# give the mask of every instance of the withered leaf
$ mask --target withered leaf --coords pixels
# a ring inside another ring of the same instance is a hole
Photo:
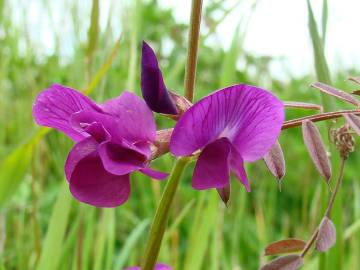
[[[351,93],[354,95],[360,95],[360,90],[356,90]]]
[[[292,101],[285,101],[284,104],[285,107],[290,108],[298,108],[305,109],[318,110],[323,111],[323,107],[321,105],[309,103],[300,102]]]
[[[303,250],[306,244],[307,243],[302,240],[293,238],[289,238],[271,243],[265,248],[265,256],[282,254],[286,253],[299,252]]]
[[[360,102],[350,94],[338,89],[320,82],[316,82],[316,83],[311,84],[311,86],[325,93],[333,96],[343,100],[356,106],[360,106]]]
[[[349,77],[348,80],[352,81],[358,84],[360,84],[360,76],[358,77]]]
[[[318,129],[314,123],[308,120],[304,120],[302,124],[302,129],[304,141],[309,153],[311,158],[320,174],[325,178],[328,183],[331,176],[331,168],[330,161],[327,155],[326,150]]]
[[[294,270],[299,269],[302,265],[303,267],[303,258],[298,255],[288,255],[286,256],[280,257],[276,259],[261,267],[260,270]]]
[[[223,188],[218,188],[217,190],[219,195],[221,199],[227,207],[228,202],[230,198],[231,190],[230,184],[228,185]]]
[[[355,132],[360,136],[360,118],[354,114],[344,114],[344,116],[346,120]]]
[[[316,242],[316,249],[319,251],[324,252],[331,248],[336,242],[336,231],[335,227],[333,223],[328,217],[324,217],[321,222],[319,228],[318,236]]]
[[[285,161],[282,149],[278,141],[276,141],[276,142],[269,151],[263,158],[267,167],[274,176],[279,180],[280,180],[284,177],[286,169],[285,165]]]

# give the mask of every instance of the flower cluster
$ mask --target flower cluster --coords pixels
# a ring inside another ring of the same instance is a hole
[[[151,144],[155,141],[156,127],[152,113],[143,101],[134,94],[125,91],[118,97],[101,104],[97,104],[77,91],[70,88],[55,84],[39,94],[33,107],[33,116],[38,124],[54,128],[64,133],[76,142],[68,156],[65,165],[65,174],[70,186],[70,190],[75,198],[83,202],[99,207],[114,207],[123,203],[128,199],[130,192],[130,179],[129,174],[135,171],[139,171],[156,179],[163,179],[168,175],[154,170],[149,167],[151,152]]]
[[[213,188],[222,189],[229,188],[229,175],[232,171],[249,192],[250,186],[244,167],[244,162],[253,162],[263,157],[275,142],[281,130],[284,118],[284,106],[276,97],[269,92],[260,88],[243,84],[231,86],[217,91],[202,99],[190,107],[191,103],[167,90],[156,56],[150,46],[144,42],[142,47],[141,88],[145,102],[132,93],[125,91],[118,97],[101,104],[96,103],[76,90],[56,84],[41,92],[36,99],[33,109],[33,116],[38,124],[54,128],[64,133],[76,142],[69,154],[65,166],[65,174],[74,197],[83,202],[99,207],[114,207],[126,202],[130,193],[130,173],[137,171],[156,179],[165,179],[167,174],[151,169],[150,164],[152,158],[151,148],[156,142],[156,126],[152,112],[177,116],[178,121],[173,130],[170,141],[170,152],[177,157],[182,156],[199,155],[192,178],[192,187],[199,190]]]

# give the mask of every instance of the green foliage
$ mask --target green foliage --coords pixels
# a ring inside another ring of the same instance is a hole
[[[24,20],[19,24],[4,14],[12,14],[14,6],[10,1],[0,1],[0,232],[0,269],[49,269],[54,270],[83,269],[120,269],[129,265],[138,265],[144,254],[144,245],[149,227],[165,183],[152,181],[140,174],[132,175],[132,196],[126,204],[116,209],[100,210],[79,203],[70,196],[63,172],[63,165],[72,143],[64,136],[54,131],[47,135],[48,129],[39,129],[34,125],[31,115],[31,107],[36,94],[54,82],[65,84],[84,91],[99,102],[118,95],[124,88],[139,93],[139,51],[142,39],[148,41],[155,48],[168,87],[182,94],[186,48],[187,26],[175,21],[172,10],[164,9],[155,1],[128,1],[110,13],[107,22],[116,21],[122,31],[122,37],[115,36],[116,30],[109,22],[104,30],[100,29],[102,1],[86,1],[81,6],[79,1],[73,1],[66,6],[66,19],[74,33],[73,41],[56,38],[55,51],[48,55],[42,54],[43,45],[41,40],[33,41],[23,27],[27,13],[20,10]],[[286,130],[280,138],[288,167],[281,193],[276,182],[260,160],[247,168],[253,191],[247,194],[236,180],[232,178],[232,197],[228,208],[224,207],[214,191],[194,191],[190,185],[193,163],[186,169],[176,196],[159,261],[173,265],[176,270],[187,269],[258,269],[260,263],[264,262],[263,249],[268,242],[288,237],[307,238],[318,221],[320,208],[320,191],[324,183],[314,168],[303,144],[300,129]],[[248,54],[242,46],[247,34],[242,19],[229,49],[225,50],[216,45],[209,46],[207,38],[214,37],[214,31],[200,41],[197,82],[195,95],[198,99],[221,86],[244,82],[272,89],[281,99],[320,103],[319,94],[307,87],[316,77],[311,74],[302,78],[290,78],[286,83],[269,77],[270,57],[263,58]],[[345,249],[335,249],[342,257],[343,269],[358,269],[360,248],[360,214],[358,172],[359,154],[353,153],[347,162],[343,189],[347,202],[335,212],[343,217]],[[321,24],[322,31],[318,31],[310,5],[310,27],[318,79],[325,82],[331,81],[324,53],[325,38],[327,30],[327,1],[325,0]],[[204,12],[204,21],[214,21],[216,10],[222,10],[232,0],[211,2]],[[155,169],[169,170],[174,159],[169,154],[154,162]],[[339,88],[350,88],[343,80],[351,73],[345,70],[339,75],[332,74],[333,84]],[[318,269],[319,256],[312,256],[305,264],[305,269]],[[158,127],[170,127],[175,123],[157,115]],[[287,118],[303,116],[306,112],[288,109]],[[61,51],[65,44],[73,49],[71,56],[65,57]],[[339,256],[331,256],[329,264],[338,265]],[[53,30],[56,37],[63,29],[57,25]],[[54,8],[50,7],[43,10],[44,14]],[[247,64],[240,69],[239,62]],[[30,4],[23,2],[25,9]],[[336,101],[332,106],[340,105]]]

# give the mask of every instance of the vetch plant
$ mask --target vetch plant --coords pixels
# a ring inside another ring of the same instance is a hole
[[[263,266],[262,269],[298,269],[303,265],[305,256],[314,245],[319,252],[324,252],[333,246],[336,240],[336,232],[331,217],[331,211],[338,191],[342,183],[344,166],[350,152],[354,151],[354,132],[360,134],[359,101],[352,95],[322,83],[313,83],[314,88],[356,106],[355,109],[325,112],[320,105],[294,101],[282,102],[269,91],[259,87],[243,84],[232,85],[216,91],[193,104],[198,44],[202,4],[202,0],[194,0],[192,6],[187,63],[185,71],[184,96],[172,92],[166,87],[155,52],[146,42],[142,42],[141,77],[141,88],[144,101],[133,93],[125,91],[117,97],[100,104],[96,103],[76,90],[56,84],[41,92],[36,99],[33,108],[34,119],[40,125],[55,128],[70,137],[75,143],[65,163],[65,174],[74,197],[80,201],[98,207],[116,207],[126,202],[130,194],[130,173],[138,171],[152,178],[161,180],[169,177],[154,217],[141,266],[143,270],[164,270],[172,268],[162,264],[156,264],[173,200],[183,173],[189,162],[196,161],[192,179],[192,187],[197,190],[214,188],[218,190],[221,199],[227,204],[231,196],[230,189],[230,173],[234,174],[249,193],[250,185],[244,166],[244,162],[254,162],[262,158],[270,171],[280,183],[285,174],[285,160],[278,138],[282,130],[302,126],[304,141],[315,166],[330,187],[332,171],[328,155],[315,122],[344,117],[347,122],[340,127],[331,129],[329,134],[341,157],[340,172],[334,190],[329,188],[330,196],[329,203],[320,223],[308,241],[292,238],[271,243],[265,250],[265,255],[276,255],[292,252],[300,253],[277,258]],[[169,151],[177,158],[169,175],[151,168],[151,161],[160,157]],[[284,121],[286,108],[297,108],[319,110],[317,114]],[[153,111],[176,121],[173,128],[157,131]],[[125,268],[130,270],[140,269],[140,267]],[[352,81],[360,82],[355,76]]]
[[[36,122],[41,125],[51,127],[63,132],[76,142],[69,154],[65,166],[65,174],[70,186],[70,190],[74,197],[83,202],[99,207],[115,207],[122,204],[128,199],[130,192],[130,179],[129,174],[137,170],[156,179],[163,179],[168,175],[154,170],[149,167],[151,159],[151,145],[155,142],[156,134],[155,122],[152,113],[141,99],[129,92],[125,92],[117,98],[108,101],[99,105],[77,91],[70,88],[55,84],[38,95],[33,107],[33,115]]]

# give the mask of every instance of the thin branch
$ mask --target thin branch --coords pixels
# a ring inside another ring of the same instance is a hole
[[[337,180],[335,189],[331,194],[331,196],[326,210],[323,217],[325,217],[330,218],[330,214],[333,207],[336,196],[340,187],[342,183],[344,171],[344,167],[346,158],[342,157],[341,160],[339,175]],[[304,257],[310,249],[315,242],[317,238],[319,232],[319,228],[318,226],[307,243],[302,252],[299,256]]]
[[[323,113],[307,116],[300,118],[289,120],[284,122],[282,129],[283,130],[299,126],[301,126],[303,121],[308,120],[312,121],[313,122],[317,122],[331,119],[335,119],[343,116],[343,114],[353,114],[360,115],[360,111],[359,109],[355,109],[353,110],[344,110],[332,112]]]

